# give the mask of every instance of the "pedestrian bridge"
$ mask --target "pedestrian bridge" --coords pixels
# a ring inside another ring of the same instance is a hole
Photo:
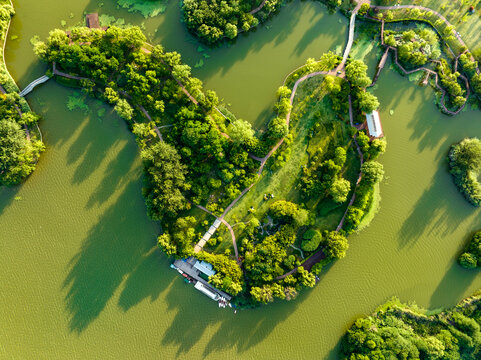
[[[24,96],[31,92],[35,87],[49,80],[51,78],[46,75],[43,75],[43,76],[37,79],[32,82],[18,94],[21,96]]]

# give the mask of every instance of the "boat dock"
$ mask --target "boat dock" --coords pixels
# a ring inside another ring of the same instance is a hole
[[[178,259],[170,266],[175,269],[188,280],[194,283],[195,288],[213,300],[219,302],[219,307],[224,307],[229,304],[229,302],[232,298],[232,296],[214,287],[205,280],[202,276],[206,277],[211,276],[216,272],[212,269],[212,265],[204,261],[200,261],[193,257],[189,257],[188,259]]]

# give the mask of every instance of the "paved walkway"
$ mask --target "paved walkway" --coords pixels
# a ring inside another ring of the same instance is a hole
[[[354,39],[355,27],[355,22],[357,14],[359,10],[364,3],[369,3],[369,0],[359,0],[355,8],[353,10],[350,19],[349,30],[348,41],[345,49],[343,54],[343,58],[341,63],[338,68],[338,70],[343,71],[353,44]]]
[[[293,102],[299,85],[304,81],[310,78],[320,75],[328,75],[344,77],[344,66],[352,46],[353,42],[355,22],[355,18],[359,10],[363,3],[368,3],[368,0],[359,0],[351,16],[349,36],[348,43],[344,52],[343,62],[335,70],[327,71],[320,71],[307,74],[297,80],[293,87],[289,101],[291,106],[291,111],[290,109],[286,116],[286,123],[289,127]],[[261,163],[257,172],[258,177],[260,177],[265,166],[268,160],[284,142],[284,138],[279,140],[273,148],[269,151],[267,155],[262,158],[250,154],[250,157]],[[255,182],[243,190],[239,196],[230,204],[226,208],[220,219],[227,225],[225,218],[227,214],[237,203],[255,184]],[[235,233],[230,225],[228,226],[233,242],[237,261],[239,262]],[[337,73],[338,69],[342,69],[340,74]],[[288,77],[285,78],[284,85],[286,81]]]
[[[338,233],[342,228],[349,209],[353,204],[355,200],[356,196],[356,190],[362,178],[362,173],[360,170],[359,174],[354,190],[353,194],[344,214],[336,230]],[[357,133],[356,133],[353,140],[356,146],[357,151],[360,158],[360,165],[362,166],[364,162],[364,159],[363,154],[361,150],[357,141]],[[355,127],[353,120],[353,116],[352,101],[350,93],[348,96],[349,107],[349,111],[350,125],[353,127]]]
[[[260,11],[265,5],[267,0],[263,0],[261,4],[256,8],[251,11],[250,10],[250,14],[254,15],[256,13]]]

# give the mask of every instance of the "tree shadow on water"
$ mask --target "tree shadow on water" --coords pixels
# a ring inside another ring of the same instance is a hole
[[[272,333],[277,326],[289,318],[295,311],[310,295],[314,289],[302,289],[296,299],[292,301],[279,300],[256,309],[238,310],[236,315],[231,308],[219,309],[215,303],[195,290],[192,286],[186,285],[186,290],[169,292],[166,298],[170,308],[175,309],[176,315],[170,326],[165,332],[162,341],[161,346],[173,345],[177,347],[176,358],[183,358],[201,339],[212,326],[217,330],[210,336],[202,354],[202,358],[210,358],[213,354],[233,348],[238,354],[242,354],[263,341]],[[318,286],[322,284],[321,280]]]
[[[112,194],[112,184],[116,184],[116,188],[121,188],[125,186],[133,174],[134,173],[138,173],[139,169],[135,166],[132,166],[137,156],[138,149],[135,143],[127,141],[118,154],[109,163],[107,169],[106,169],[101,182],[89,198],[85,208],[91,208],[95,205],[100,205],[109,199]],[[129,165],[131,167],[126,174],[126,171]]]
[[[434,292],[433,293],[430,300],[430,308],[436,309],[442,307],[449,307],[455,305],[463,296],[465,292],[479,274],[479,271],[463,269],[458,263],[454,262],[446,273]]]
[[[446,191],[446,176],[448,176],[446,166],[440,165],[433,177],[432,183],[421,196],[413,207],[410,214],[404,222],[399,233],[400,242],[399,246],[402,248],[413,243],[424,234],[433,232],[440,236],[444,236],[454,232],[461,223],[472,214],[472,208],[467,204],[456,204],[456,198],[459,195],[453,187],[450,191]]]
[[[150,258],[149,254],[154,245],[155,233],[151,238],[144,236],[139,236],[139,226],[144,228],[151,226],[146,219],[134,218],[128,210],[128,205],[135,201],[132,196],[139,196],[137,182],[133,182],[128,185],[118,199],[103,215],[97,224],[91,228],[79,252],[69,263],[69,272],[63,284],[63,288],[66,292],[65,300],[66,308],[70,315],[69,327],[71,331],[82,332],[93,320],[97,318],[126,276],[137,269],[142,269],[146,260]],[[136,303],[141,300],[128,300],[132,303]],[[142,296],[146,293],[137,295]],[[153,233],[157,231],[153,229]]]
[[[152,303],[158,298],[160,294],[166,290],[169,284],[177,278],[177,272],[171,271],[167,271],[168,265],[171,261],[164,256],[156,246],[147,253],[143,255],[137,267],[130,273],[123,290],[119,298],[118,303],[119,307],[127,311],[139,303],[144,299],[149,298]]]
[[[20,186],[11,187],[3,186],[0,185],[0,215],[10,206],[15,198],[15,196],[18,191]]]

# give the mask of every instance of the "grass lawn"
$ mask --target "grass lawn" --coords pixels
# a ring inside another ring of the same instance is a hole
[[[283,167],[275,171],[265,169],[261,179],[239,202],[228,215],[227,220],[232,224],[246,218],[249,209],[252,205],[256,211],[255,216],[261,219],[273,201],[280,200],[288,200],[299,204],[303,202],[300,193],[298,180],[301,174],[302,167],[308,163],[310,154],[318,148],[326,149],[330,146],[342,146],[349,148],[346,171],[344,176],[353,183],[356,179],[359,168],[359,161],[351,146],[351,139],[347,132],[347,118],[343,119],[331,109],[330,102],[326,92],[321,85],[324,77],[318,76],[302,82],[297,91],[293,106],[290,132],[293,136],[290,156]],[[321,202],[314,199],[307,204],[308,209],[316,213],[316,224],[321,228],[335,228],[340,220],[347,204],[339,206],[331,201],[325,200]],[[275,198],[265,201],[264,196],[267,192],[274,194]],[[314,130],[313,126],[317,123],[321,124]]]

